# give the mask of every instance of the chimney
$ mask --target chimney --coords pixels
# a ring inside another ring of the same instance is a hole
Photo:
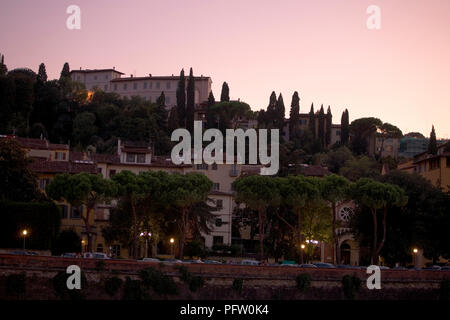
[[[152,77],[152,74],[150,72],[149,77]]]

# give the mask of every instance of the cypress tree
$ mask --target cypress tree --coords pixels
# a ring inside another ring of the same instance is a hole
[[[349,141],[349,118],[348,111],[349,110],[345,109],[341,117],[341,144],[347,146]]]
[[[222,88],[220,101],[222,102],[226,102],[230,101],[229,92],[229,87],[227,83],[228,82],[223,82]]]
[[[45,82],[47,81],[48,77],[47,78],[46,68],[44,63],[42,63],[39,65],[39,69],[37,77],[38,81]]]
[[[309,129],[314,137],[316,137],[316,124],[315,120],[314,107],[312,102],[311,107],[309,114]]]
[[[216,117],[215,113],[213,113],[211,109],[212,107],[215,103],[215,99],[212,90],[209,94],[206,109],[206,119],[207,123],[206,124],[207,128],[215,128],[216,126]]]
[[[179,126],[185,128],[186,126],[186,90],[185,86],[186,86],[185,80],[184,69],[182,69],[180,73],[180,77],[176,93],[177,105],[176,104],[178,118],[179,122]]]
[[[64,81],[69,78],[70,78],[70,71],[69,64],[66,62],[63,66],[63,68],[60,74],[60,81]]]
[[[268,105],[266,114],[267,118],[266,118],[268,122],[272,122],[276,117],[277,98],[275,92],[273,91],[270,96],[269,105]]]
[[[300,108],[299,103],[300,99],[297,91],[295,91],[292,97],[290,112],[289,123],[289,136],[290,140],[294,139],[298,133],[300,117]]]
[[[325,115],[323,106],[322,104],[319,112],[318,123],[318,136],[321,146],[324,147],[325,145]]]
[[[436,136],[434,125],[432,127],[432,132],[431,130],[430,136],[428,148],[428,153],[434,155],[436,155],[438,151],[437,145],[437,141]]]
[[[186,129],[188,129],[192,134],[193,132],[194,123],[195,101],[195,82],[192,68],[190,68],[190,72],[188,80],[187,91],[186,115]]]
[[[7,67],[4,63],[4,56],[2,53],[0,63],[0,76],[3,76],[7,74],[8,70],[7,71]]]
[[[179,124],[180,122],[178,116],[177,107],[175,106],[171,108],[169,115],[168,124],[168,128],[170,132],[172,132],[177,129],[179,128]]]
[[[326,133],[325,138],[326,146],[329,146],[331,142],[332,121],[332,115],[330,106],[328,106],[326,117]]]
[[[275,112],[276,110],[275,124],[274,122],[276,129],[277,127],[280,131],[280,135],[283,130],[284,127],[285,111],[284,101],[281,92],[278,97],[278,99],[276,103],[276,107]]]

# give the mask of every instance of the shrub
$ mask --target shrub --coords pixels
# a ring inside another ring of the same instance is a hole
[[[354,299],[356,296],[356,294],[359,290],[361,285],[361,281],[358,277],[347,275],[345,275],[342,280],[343,288],[345,297],[348,299]]]
[[[450,289],[450,280],[442,280],[440,284],[440,292],[439,299],[442,300],[449,300],[450,294],[449,295]]]
[[[25,292],[25,277],[26,279],[25,273],[20,273],[22,274],[12,274],[7,276],[6,281],[6,290],[7,294],[12,295],[17,295],[24,294]]]
[[[232,289],[236,291],[240,294],[241,294],[243,287],[243,279],[239,279],[241,278],[238,279],[234,279],[232,286]]]
[[[123,280],[117,277],[106,278],[104,285],[105,285],[105,292],[110,296],[114,296],[118,290],[119,290],[122,285]]]
[[[123,300],[141,300],[142,296],[142,294],[141,281],[137,280],[133,280],[129,278],[131,277],[126,277],[126,280],[124,286],[124,291]]]
[[[203,277],[201,276],[193,276],[191,279],[190,283],[189,281],[189,289],[193,292],[194,292],[203,287],[205,282]]]
[[[296,280],[296,285],[298,289],[302,292],[306,292],[310,287],[311,283],[311,277],[309,273],[305,273],[297,275]]]
[[[180,266],[177,268],[181,275],[180,279],[184,282],[189,284],[192,279],[192,275],[185,266]]]
[[[175,283],[172,278],[163,274],[162,272],[151,267],[144,269],[140,271],[140,277],[143,283],[147,288],[151,287],[156,293],[161,294],[177,294],[177,289]]]
[[[96,262],[95,270],[96,269],[98,271],[104,271],[106,266],[106,264],[104,260],[100,260]]]

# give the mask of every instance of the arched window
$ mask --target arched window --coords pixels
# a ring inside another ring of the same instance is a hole
[[[339,214],[339,218],[343,221],[348,222],[353,214],[354,212],[354,210],[350,207],[344,207],[340,209]]]

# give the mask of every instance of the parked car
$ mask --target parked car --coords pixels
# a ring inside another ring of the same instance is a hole
[[[299,267],[304,268],[317,268],[317,266],[313,264],[300,264]]]
[[[251,265],[256,266],[260,264],[259,261],[253,260],[243,260],[239,263],[242,265]]]
[[[146,257],[148,258],[144,258],[140,260],[137,261],[146,262],[161,262],[159,259],[155,258],[150,258]]]
[[[433,265],[433,266],[426,267],[421,270],[424,270],[439,271],[441,270],[441,267],[437,265]]]
[[[187,260],[182,260],[182,263],[195,264],[203,264],[204,262],[199,259],[195,260],[197,259],[189,259]]]
[[[336,265],[336,268],[343,269],[359,269],[359,267],[358,266],[354,266],[345,264],[339,264],[341,265]]]
[[[442,266],[440,270],[443,271],[450,271],[450,266],[443,266],[443,268]]]
[[[62,256],[60,257],[69,258],[76,258],[79,256],[75,253],[64,253],[60,255]]]
[[[208,264],[222,264],[221,262],[214,260],[203,260],[203,263]]]
[[[332,264],[328,263],[314,263],[315,266],[319,268],[334,268],[336,267]]]
[[[111,259],[106,253],[96,252],[86,252],[83,254],[83,258],[98,259]]]
[[[169,258],[171,259],[166,259],[162,261],[164,263],[171,264],[175,264],[184,263],[181,260],[177,259]]]
[[[406,267],[400,266],[395,266],[397,267],[393,267],[392,270],[399,270],[403,271],[408,270]]]

